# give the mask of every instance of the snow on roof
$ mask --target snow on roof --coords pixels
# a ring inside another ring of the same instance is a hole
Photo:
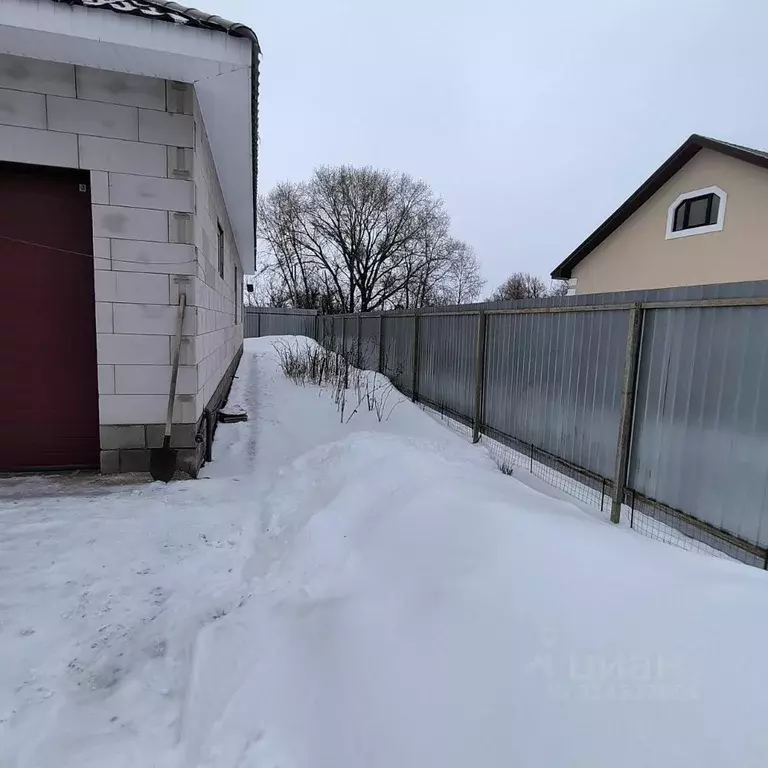
[[[219,31],[240,36],[249,37],[250,30],[242,25],[227,20],[215,15],[205,13],[196,9],[185,7],[169,0],[154,0],[150,2],[146,0],[52,0],[58,2],[84,7],[104,8],[115,12],[168,22],[180,25]]]

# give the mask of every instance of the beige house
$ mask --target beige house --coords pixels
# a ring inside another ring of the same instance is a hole
[[[768,153],[712,139],[694,134],[616,211],[552,272],[552,278],[569,281],[569,294],[579,294],[761,280],[768,280]]]

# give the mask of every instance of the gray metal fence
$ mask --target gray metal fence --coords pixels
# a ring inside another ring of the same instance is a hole
[[[317,310],[301,310],[265,307],[244,307],[244,338],[253,338],[276,335],[300,335],[315,338],[318,314]]]
[[[533,467],[568,477],[593,493],[594,502],[611,510],[615,522],[622,513],[641,532],[667,540],[680,533],[711,549],[765,568],[768,544],[768,282],[589,297],[408,312],[322,317],[305,332],[330,348],[345,351],[352,363],[388,374],[396,386],[414,399],[467,426],[476,440],[482,437],[508,447]]]

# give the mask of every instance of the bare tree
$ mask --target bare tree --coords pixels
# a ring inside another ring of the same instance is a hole
[[[306,200],[301,186],[284,182],[276,186],[260,203],[259,216],[259,238],[266,245],[271,258],[261,273],[262,281],[268,292],[270,304],[277,306],[291,306],[297,308],[314,308],[320,288],[317,272],[299,235],[302,220],[306,214]]]
[[[547,288],[543,280],[529,273],[521,272],[515,272],[506,279],[493,293],[490,298],[491,301],[517,300],[535,298],[541,298],[547,296]]]
[[[452,292],[451,301],[455,304],[462,304],[476,301],[479,297],[485,281],[482,277],[479,263],[473,249],[465,243],[461,242],[455,254],[449,273],[450,284],[448,289]]]
[[[563,297],[567,295],[569,290],[568,283],[562,280],[552,280],[548,291],[547,295],[551,297]]]
[[[536,298],[558,297],[567,295],[568,287],[565,281],[551,281],[548,287],[543,280],[536,276],[525,272],[516,272],[509,276],[494,292],[488,300],[495,301],[518,300]]]
[[[470,247],[450,236],[450,220],[441,203],[426,184],[406,174],[399,175],[370,168],[341,167],[317,169],[308,183],[281,184],[260,200],[259,239],[267,247],[264,271],[277,287],[269,299],[287,306],[319,308],[328,311],[363,311],[398,306],[417,307],[450,295],[453,300],[465,301],[476,298],[482,285],[476,258]]]
[[[481,275],[479,264],[472,248],[463,242],[451,239],[446,261],[446,267],[439,282],[426,297],[425,304],[436,305],[454,305],[468,303],[478,299],[485,282]]]
[[[356,169],[348,166],[317,169],[309,186],[312,205],[311,222],[316,240],[322,239],[326,246],[322,251],[321,264],[334,275],[348,311],[376,309],[394,296],[407,278],[406,257],[418,247],[423,222],[429,222],[430,214],[443,204],[435,200],[427,185],[405,174],[399,176],[369,168]]]

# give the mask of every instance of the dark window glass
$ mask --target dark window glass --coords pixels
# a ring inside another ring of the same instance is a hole
[[[682,202],[677,208],[675,214],[674,231],[679,231],[684,229],[684,218],[686,210],[686,202]]]
[[[708,221],[709,224],[715,224],[718,220],[720,200],[719,196],[713,194],[711,197],[711,209]]]
[[[673,232],[715,224],[718,218],[720,199],[716,194],[710,194],[683,201],[678,207],[675,212],[673,227]]]
[[[708,212],[710,204],[710,197],[705,197],[686,201],[689,203],[687,223],[688,228],[703,226],[707,224]]]
[[[218,269],[220,277],[223,278],[224,276],[224,233],[220,223],[217,223],[217,238],[218,260]]]

